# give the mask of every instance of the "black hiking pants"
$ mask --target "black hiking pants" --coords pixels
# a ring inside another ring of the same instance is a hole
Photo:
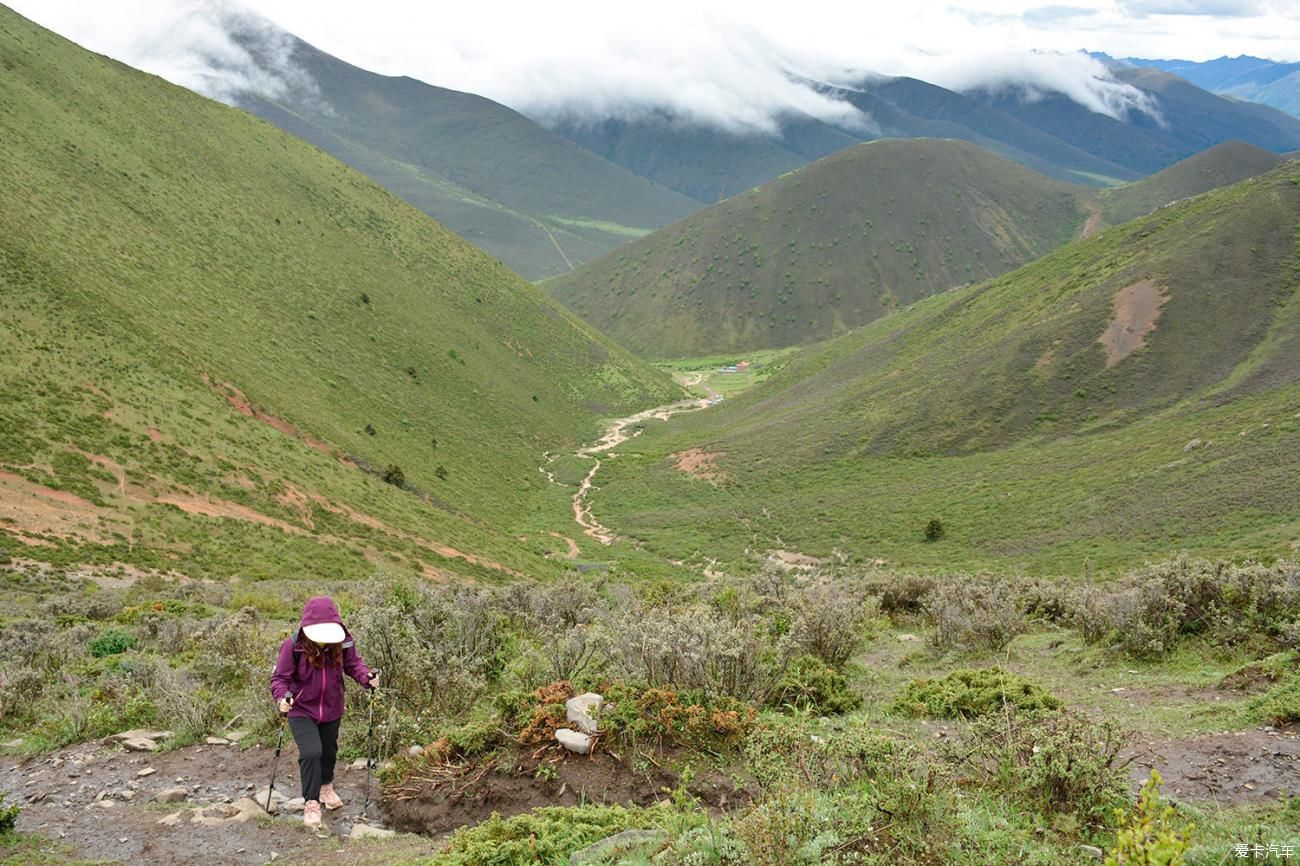
[[[338,736],[341,720],[318,724],[314,720],[304,717],[289,717],[288,722],[299,751],[299,760],[302,794],[305,801],[319,800],[321,787],[333,781],[336,762]]]

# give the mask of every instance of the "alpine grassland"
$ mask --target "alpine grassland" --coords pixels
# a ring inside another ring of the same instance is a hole
[[[1293,162],[1252,180],[1187,201],[1067,247],[1006,276],[931,297],[836,340],[794,355],[767,382],[706,411],[652,423],[619,460],[607,466],[593,500],[595,513],[628,538],[668,558],[739,564],[757,552],[789,548],[813,556],[931,567],[1078,572],[1085,560],[1108,570],[1181,548],[1227,556],[1287,554],[1294,543],[1300,503],[1296,487],[1300,340],[1296,215],[1300,208],[1300,168]],[[681,453],[713,454],[707,480],[679,468]],[[946,529],[940,541],[926,540],[926,524],[937,517]]]
[[[4,551],[51,562],[113,562],[203,576],[362,575],[382,558],[437,573],[445,564],[488,576],[550,565],[518,538],[552,490],[536,468],[544,451],[596,437],[599,418],[671,399],[678,391],[666,375],[639,363],[495,261],[331,157],[257,119],[81,50],[4,10],[0,43],[4,72],[0,106],[0,484],[4,489]]]

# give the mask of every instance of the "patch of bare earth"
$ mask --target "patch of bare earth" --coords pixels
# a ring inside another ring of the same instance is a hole
[[[1087,212],[1087,217],[1081,228],[1078,240],[1086,240],[1098,234],[1102,226],[1103,215],[1100,207],[1096,202],[1088,201],[1083,204]]]
[[[1104,346],[1107,356],[1106,367],[1113,367],[1133,352],[1143,347],[1147,336],[1155,327],[1162,308],[1169,296],[1155,280],[1147,279],[1119,289],[1114,299],[1112,319],[1098,340]]]
[[[101,520],[108,511],[74,494],[54,489],[31,481],[17,474],[0,470],[0,524],[18,540],[29,545],[40,545],[42,540],[28,537],[32,535],[48,535],[63,538],[80,537],[99,542],[106,540]]]
[[[670,459],[675,460],[674,465],[676,469],[693,477],[708,480],[718,480],[726,477],[725,472],[716,466],[716,461],[724,456],[726,452],[709,452],[697,447],[669,455]]]
[[[792,551],[782,550],[769,551],[768,558],[769,563],[776,567],[786,571],[795,570],[808,570],[817,568],[826,564],[829,560]]]
[[[538,757],[527,757],[509,769],[488,764],[443,765],[423,773],[417,771],[411,778],[385,791],[383,812],[386,823],[399,830],[427,834],[440,834],[488,819],[495,812],[507,818],[543,806],[571,806],[588,803],[648,806],[666,798],[679,781],[678,775],[667,768],[670,756],[660,753],[649,756],[642,771],[632,769],[624,759],[602,750],[585,757],[547,749]],[[710,809],[723,810],[748,804],[752,795],[719,770],[693,776],[687,788]]]
[[[1300,724],[1280,728],[1269,726],[1237,732],[1148,741],[1129,769],[1135,784],[1146,778],[1152,768],[1160,771],[1166,793],[1183,800],[1209,800],[1229,804],[1267,801],[1300,794]]]
[[[228,383],[212,383],[205,374],[204,382],[226,398],[227,402],[240,413],[265,423],[282,433],[300,441],[312,448],[330,456],[343,459],[339,450],[327,442],[312,437],[288,422],[254,406],[243,392]]]

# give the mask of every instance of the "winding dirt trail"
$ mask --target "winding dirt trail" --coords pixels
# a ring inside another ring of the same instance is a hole
[[[666,420],[675,414],[707,408],[713,404],[709,398],[692,398],[646,410],[611,422],[604,436],[594,444],[583,447],[574,452],[576,457],[594,459],[594,464],[583,479],[572,499],[574,519],[582,528],[585,535],[594,539],[605,545],[612,544],[616,537],[612,531],[598,522],[592,514],[587,498],[594,485],[594,479],[602,464],[599,455],[608,452],[642,432],[635,426],[651,418]],[[554,476],[543,467],[542,471],[554,481]]]

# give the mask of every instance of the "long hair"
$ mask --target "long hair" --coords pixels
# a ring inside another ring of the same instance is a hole
[[[342,644],[335,644],[321,645],[303,636],[301,639],[309,662],[312,666],[318,668],[327,663],[332,667],[341,667],[342,661]]]

